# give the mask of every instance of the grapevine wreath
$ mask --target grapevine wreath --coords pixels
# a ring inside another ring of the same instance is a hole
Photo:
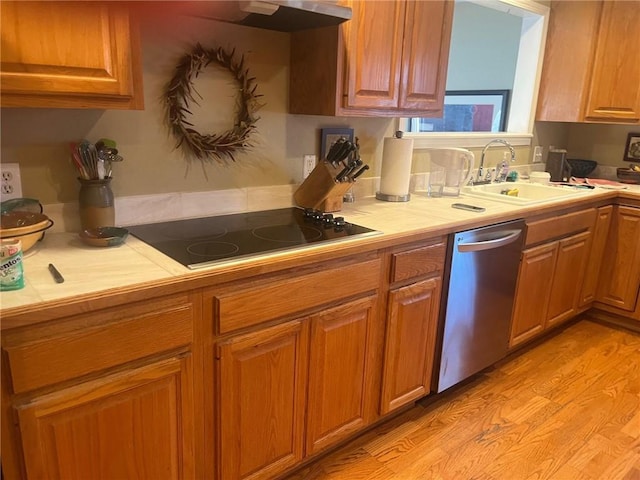
[[[174,75],[168,84],[165,93],[167,114],[170,130],[177,139],[176,149],[181,147],[188,156],[194,156],[204,162],[214,160],[223,163],[229,160],[235,161],[234,154],[250,146],[249,137],[255,128],[258,118],[254,114],[261,106],[257,99],[262,96],[256,93],[257,85],[254,77],[250,77],[248,71],[244,66],[244,54],[239,61],[234,60],[235,48],[230,53],[221,48],[204,48],[199,42],[190,53],[184,55],[179,61]],[[194,96],[195,90],[193,82],[204,68],[212,63],[216,64],[231,73],[238,88],[238,94],[236,98],[236,115],[233,128],[222,133],[200,134],[186,118],[191,114],[190,103],[199,104]]]

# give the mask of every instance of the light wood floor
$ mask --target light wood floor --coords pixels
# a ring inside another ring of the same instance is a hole
[[[640,335],[583,320],[518,357],[506,361],[463,386],[434,400],[422,401],[412,409],[291,476],[287,480],[391,480],[439,479],[448,480],[522,480],[529,479],[640,480]]]

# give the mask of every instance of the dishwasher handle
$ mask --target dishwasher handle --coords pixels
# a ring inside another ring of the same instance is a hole
[[[496,232],[491,235],[491,239],[481,241],[464,243],[459,243],[457,246],[459,252],[472,252],[488,250],[502,247],[516,241],[520,236],[523,231],[519,229],[517,230],[507,230]],[[495,235],[501,235],[496,238]]]

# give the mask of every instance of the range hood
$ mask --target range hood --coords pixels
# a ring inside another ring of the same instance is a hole
[[[235,0],[231,1],[197,2],[200,16],[237,24],[254,27],[285,32],[290,32],[315,28],[337,25],[351,19],[352,13],[350,8],[335,4],[336,0]]]

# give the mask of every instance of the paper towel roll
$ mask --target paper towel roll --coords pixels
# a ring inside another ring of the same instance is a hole
[[[381,168],[380,193],[393,196],[403,196],[408,195],[409,191],[412,158],[413,146],[413,139],[409,139],[393,137],[384,138],[382,164]]]

